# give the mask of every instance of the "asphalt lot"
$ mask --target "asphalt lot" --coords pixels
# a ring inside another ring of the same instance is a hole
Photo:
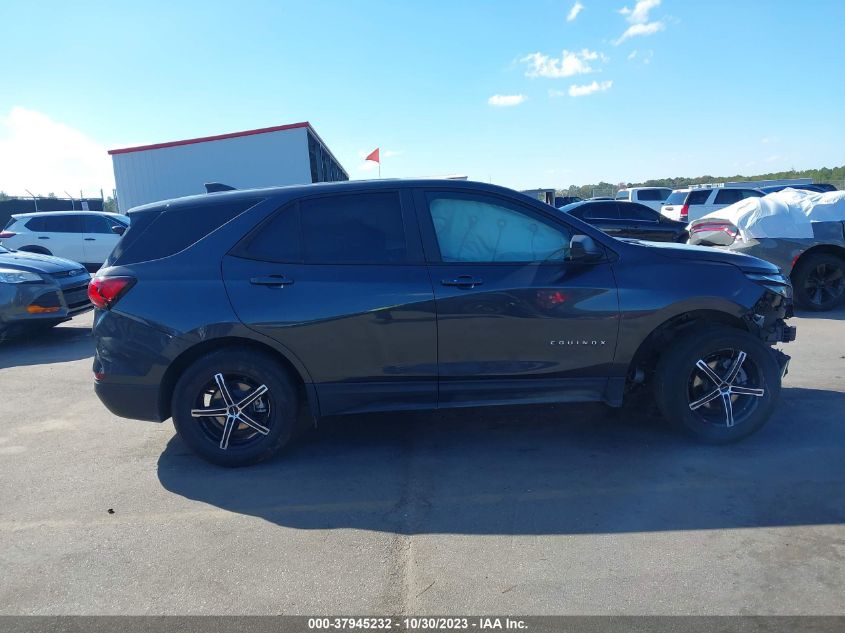
[[[96,400],[91,383],[90,314],[41,336],[0,346],[0,510],[0,614],[491,614],[845,614],[845,310],[834,314],[797,319],[799,341],[786,347],[793,358],[779,413],[760,434],[730,448],[695,445],[643,412],[580,406],[463,410],[447,413],[364,416],[328,420],[272,462],[248,469],[222,470],[198,460],[175,436],[171,422],[160,425],[116,419]]]

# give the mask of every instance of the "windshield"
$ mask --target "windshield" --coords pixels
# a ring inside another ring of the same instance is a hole
[[[10,250],[1,245],[0,246],[0,253],[7,253],[11,252]]]

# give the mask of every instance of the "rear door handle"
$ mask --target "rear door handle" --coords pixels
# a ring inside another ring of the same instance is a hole
[[[250,283],[254,285],[260,285],[274,287],[280,287],[293,284],[294,280],[281,275],[268,275],[270,276],[254,277],[250,279]]]
[[[46,236],[38,236],[38,239],[45,240],[50,239],[50,237]]]
[[[90,238],[84,238],[84,241],[96,241],[96,238],[92,238],[88,237]]]
[[[482,284],[484,283],[482,279],[475,278],[469,275],[461,275],[453,279],[442,279],[441,284],[445,286],[455,286],[461,288],[466,288],[470,289]]]

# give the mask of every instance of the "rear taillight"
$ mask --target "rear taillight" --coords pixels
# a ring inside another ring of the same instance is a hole
[[[6,239],[14,237],[16,234],[15,232],[3,230],[4,231],[0,231],[0,239]]]
[[[136,283],[136,279],[132,277],[120,276],[122,277],[96,277],[89,282],[88,291],[88,297],[95,306],[102,309],[109,309]]]
[[[680,213],[680,218],[678,218],[682,221],[686,221],[688,220],[689,212],[689,205],[690,204],[686,203],[682,206]]]
[[[690,229],[690,233],[709,232],[723,232],[733,238],[736,238],[738,234],[738,230],[733,224],[727,223],[700,223],[702,224],[693,225]]]

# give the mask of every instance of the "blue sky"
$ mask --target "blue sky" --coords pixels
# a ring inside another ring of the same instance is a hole
[[[360,155],[381,146],[384,177],[456,173],[517,188],[625,181],[680,175],[751,173],[845,164],[845,47],[842,43],[845,3],[833,0],[795,1],[579,0],[583,8],[569,21],[575,1],[295,2],[40,2],[5,0],[0,7],[4,36],[0,40],[0,190],[19,192],[25,187],[40,191],[113,186],[106,148],[187,138],[306,120],[311,122],[353,178],[372,177]]]

